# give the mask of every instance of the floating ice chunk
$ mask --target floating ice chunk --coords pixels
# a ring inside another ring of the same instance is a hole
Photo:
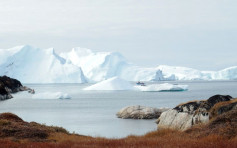
[[[43,93],[38,93],[33,95],[32,98],[35,99],[70,99],[71,98],[67,93],[57,92],[45,92]]]
[[[136,88],[142,91],[183,91],[188,90],[188,85],[179,85],[167,83],[162,83],[164,84],[154,84],[146,86],[133,86]]]
[[[135,90],[135,89],[128,81],[121,79],[117,77],[113,77],[113,78],[108,79],[93,85],[86,88],[83,90]]]

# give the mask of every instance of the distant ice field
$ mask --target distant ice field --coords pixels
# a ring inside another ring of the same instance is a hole
[[[141,135],[157,129],[156,127],[155,120],[144,120],[122,119],[116,117],[116,114],[121,108],[132,105],[140,105],[160,108],[163,107],[173,107],[185,101],[206,99],[216,94],[229,95],[237,98],[237,81],[171,81],[167,83],[173,84],[188,85],[188,91],[162,92],[149,92],[124,90],[116,91],[84,91],[83,89],[94,84],[23,84],[34,89],[39,94],[45,93],[53,95],[58,92],[69,95],[72,99],[33,99],[31,94],[24,92],[13,94],[14,98],[4,101],[0,101],[0,112],[11,112],[16,114],[27,121],[33,121],[50,125],[62,126],[71,132],[75,132],[82,135],[99,136],[111,138],[116,138],[125,137],[129,135]],[[166,83],[164,82],[150,83],[149,84]],[[135,85],[135,82],[130,84]]]

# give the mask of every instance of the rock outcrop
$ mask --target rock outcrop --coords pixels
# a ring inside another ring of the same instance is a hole
[[[8,99],[13,98],[11,94],[11,93],[15,93],[21,91],[28,91],[30,93],[34,93],[34,90],[29,88],[22,85],[21,82],[15,79],[5,76],[1,76],[0,79],[0,100],[4,100]]]
[[[157,119],[161,114],[163,112],[169,109],[164,108],[162,109],[160,109],[149,107],[142,106],[138,105],[134,106],[129,106],[122,109],[116,114],[118,118],[129,119]]]
[[[194,125],[201,123],[206,123],[214,116],[218,113],[220,114],[224,112],[228,111],[234,108],[235,106],[237,109],[236,105],[237,103],[231,103],[233,100],[231,96],[227,95],[228,96],[220,95],[215,95],[204,101],[194,101],[182,104],[179,105],[174,108],[164,112],[161,114],[157,121],[159,130],[160,129],[167,128],[173,129],[182,130],[182,131],[188,129]],[[216,108],[215,106],[221,102],[221,103],[226,102],[228,102],[226,106],[225,107],[223,106],[219,108],[215,112]]]

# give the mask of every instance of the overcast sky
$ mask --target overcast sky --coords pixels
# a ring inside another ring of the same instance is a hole
[[[167,65],[192,67],[201,70],[219,70],[231,66],[237,65],[237,0],[0,0],[0,48],[8,48],[26,44],[41,48],[45,48],[54,47],[57,52],[68,51],[73,47],[83,47],[100,51],[117,51],[123,54],[130,62],[145,66],[155,66],[163,64]]]

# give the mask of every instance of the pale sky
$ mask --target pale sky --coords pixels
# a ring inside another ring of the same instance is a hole
[[[182,66],[194,68],[201,70],[219,70],[228,67],[237,65],[237,0],[0,0],[0,48],[8,48],[26,44],[41,48],[45,48],[54,47],[57,52],[68,51],[73,47],[82,47],[92,49],[99,51],[117,51],[123,54],[129,61],[138,65],[147,66],[169,65],[174,66]]]

